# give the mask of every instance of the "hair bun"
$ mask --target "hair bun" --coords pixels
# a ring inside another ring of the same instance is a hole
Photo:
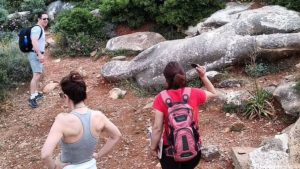
[[[76,82],[78,82],[83,81],[83,77],[80,75],[81,74],[76,71],[71,71],[70,74],[70,80]]]

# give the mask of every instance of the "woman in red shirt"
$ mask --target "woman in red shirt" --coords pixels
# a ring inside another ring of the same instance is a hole
[[[200,161],[201,155],[200,150],[197,156],[190,160],[185,162],[181,162],[175,161],[173,157],[167,156],[165,150],[169,147],[168,140],[168,111],[168,107],[162,97],[160,92],[155,98],[153,105],[154,119],[154,123],[152,129],[151,144],[150,148],[153,155],[157,155],[158,145],[163,132],[163,146],[162,157],[160,161],[162,169],[194,169]],[[182,66],[177,62],[171,62],[166,65],[163,73],[165,77],[167,84],[167,93],[171,98],[173,102],[182,102],[182,95],[184,90],[186,86],[186,78],[184,70]],[[196,126],[198,126],[198,107],[206,102],[210,98],[214,97],[217,93],[214,87],[207,77],[205,67],[197,65],[196,69],[198,73],[200,78],[205,86],[207,90],[203,90],[199,88],[191,88],[190,96],[188,100],[188,104],[192,107],[193,111],[194,119]],[[162,131],[164,127],[164,132]],[[200,137],[199,139],[201,144]]]

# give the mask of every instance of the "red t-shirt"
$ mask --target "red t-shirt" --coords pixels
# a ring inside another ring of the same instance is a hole
[[[204,91],[198,88],[191,88],[191,92],[190,97],[188,103],[193,109],[194,110],[193,114],[194,114],[195,123],[198,125],[198,115],[199,109],[198,107],[206,102],[206,95]],[[167,110],[168,108],[164,101],[162,100],[161,93],[157,94],[159,95],[156,95],[153,105],[153,109],[155,109],[163,113],[164,115],[164,124],[163,143],[164,145],[168,145],[166,130],[167,128],[168,130],[168,112]],[[167,91],[168,94],[171,98],[173,103],[174,102],[182,102],[182,98],[183,88],[181,89],[174,90],[172,89]]]

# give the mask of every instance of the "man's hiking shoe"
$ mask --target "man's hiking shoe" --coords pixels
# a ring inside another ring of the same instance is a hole
[[[38,106],[37,101],[36,103],[36,99],[29,99],[29,106],[32,108],[37,108]]]
[[[41,93],[39,92],[37,96],[35,98],[36,101],[38,101],[43,98],[43,93]]]

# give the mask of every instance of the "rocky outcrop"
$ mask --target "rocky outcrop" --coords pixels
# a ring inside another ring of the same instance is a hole
[[[160,42],[165,41],[165,38],[161,35],[157,33],[151,32],[136,32],[138,33],[134,33],[126,35],[116,37],[111,39],[107,42],[106,49],[111,50],[127,50],[138,51],[142,51]]]
[[[284,109],[285,113],[291,115],[295,116],[299,116],[300,112],[300,95],[295,92],[295,89],[292,88],[296,85],[296,82],[290,82],[288,83],[284,83],[278,86],[275,90],[273,94],[277,100],[281,103],[281,107]]]
[[[300,167],[300,119],[298,119],[294,126],[292,128],[289,134],[289,145],[288,143],[289,149],[290,158],[289,156],[289,162],[293,167],[294,168]]]
[[[249,59],[251,55],[256,54],[261,57],[267,57],[269,59],[277,59],[289,55],[278,55],[278,53],[289,51],[300,52],[300,17],[298,13],[279,6],[267,6],[262,8],[252,10],[248,9],[230,13],[234,19],[230,19],[218,28],[195,37],[185,39],[161,42],[147,49],[130,61],[113,61],[104,65],[101,72],[104,78],[110,81],[117,81],[122,79],[133,78],[137,81],[140,86],[153,89],[157,88],[165,83],[162,72],[166,64],[171,61],[177,61],[181,63],[186,71],[194,71],[189,64],[194,63],[204,64],[207,61],[207,70],[215,70],[236,64],[242,60]],[[188,80],[195,78],[191,76],[187,76]],[[207,18],[208,21],[213,19]]]
[[[51,3],[50,3],[48,7],[47,6],[47,11],[48,15],[51,20],[54,20],[57,14],[62,11],[64,10],[71,9],[75,6],[73,5],[72,4],[67,2],[63,2],[59,0]]]

